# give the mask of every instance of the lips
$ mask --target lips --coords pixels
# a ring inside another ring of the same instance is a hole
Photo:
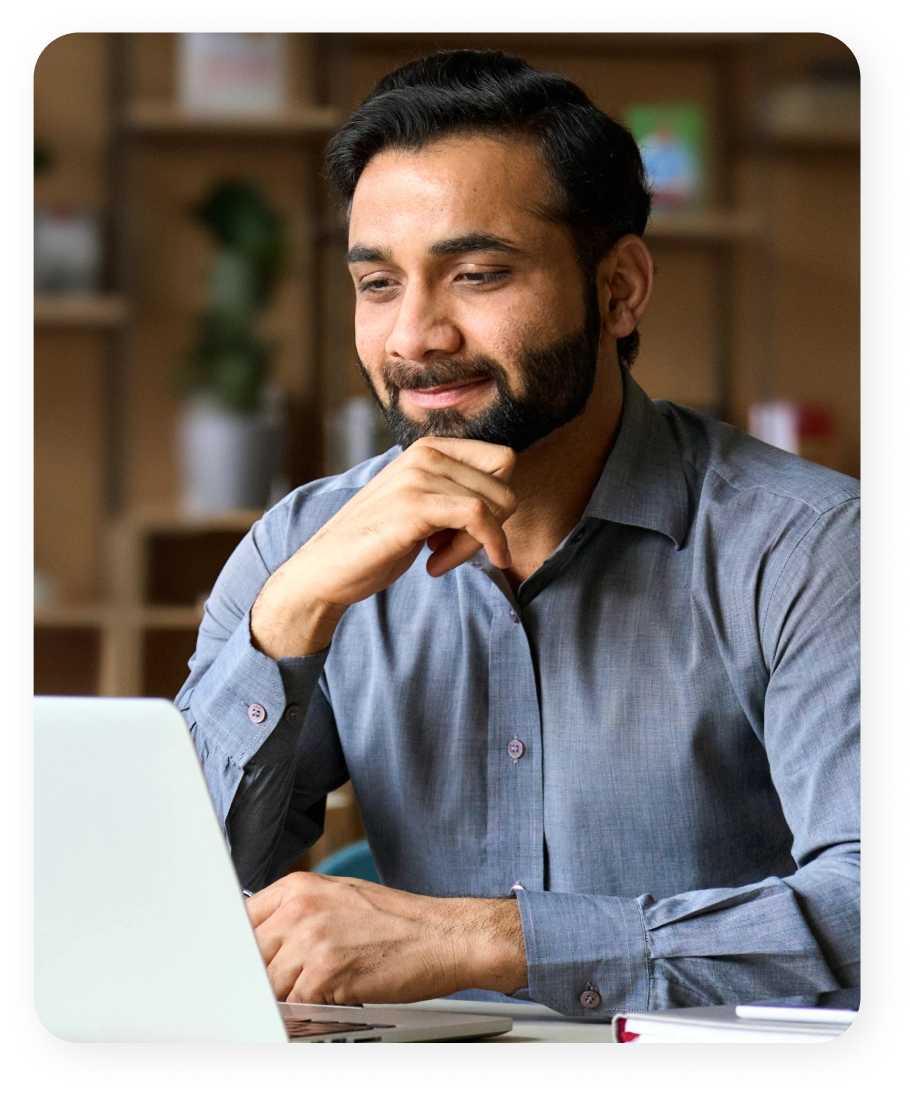
[[[483,376],[455,382],[451,382],[424,389],[404,389],[401,394],[416,407],[423,409],[449,408],[457,405],[493,381],[488,377]]]

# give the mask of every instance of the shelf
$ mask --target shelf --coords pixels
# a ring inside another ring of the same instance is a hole
[[[654,241],[675,240],[710,243],[736,242],[753,238],[759,233],[759,222],[753,215],[729,211],[700,211],[653,214],[644,235],[645,242]]]
[[[138,103],[127,111],[126,128],[136,134],[253,137],[267,136],[286,137],[329,135],[336,131],[346,119],[344,113],[332,108],[315,107],[290,109],[281,114],[256,116],[238,115],[206,115],[185,113],[170,103]]]
[[[112,294],[90,295],[64,295],[37,295],[34,300],[34,322],[37,327],[64,328],[111,329],[123,325],[127,318],[127,304],[123,298]]]
[[[49,629],[77,629],[100,628],[106,625],[111,619],[111,610],[108,605],[96,604],[87,604],[83,605],[68,605],[48,606],[35,609],[34,618],[35,627]]]
[[[135,510],[124,518],[124,522],[132,530],[144,533],[196,533],[226,531],[246,532],[263,514],[263,509],[233,510],[209,514],[193,514],[171,509],[144,508]]]
[[[818,124],[777,124],[764,130],[762,135],[774,148],[784,150],[831,151],[860,151],[860,127],[858,121],[856,123],[846,122],[826,125]]]
[[[203,614],[202,608],[174,606],[161,606],[159,607],[144,607],[135,612],[136,621],[143,629],[186,630],[197,631],[201,622]]]
[[[181,629],[198,630],[203,614],[202,606],[144,606],[137,608],[119,607],[109,604],[84,605],[43,607],[35,610],[34,619],[35,627],[45,629],[99,629],[117,622],[127,622],[141,629]]]

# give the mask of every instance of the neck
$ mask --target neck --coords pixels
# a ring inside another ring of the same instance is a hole
[[[571,422],[547,435],[519,455],[510,484],[515,492],[518,503],[515,513],[504,525],[514,565],[505,573],[514,590],[540,566],[579,521],[597,483],[616,436],[622,411],[622,379],[618,363],[614,355],[611,360],[601,360],[591,395],[582,414]]]

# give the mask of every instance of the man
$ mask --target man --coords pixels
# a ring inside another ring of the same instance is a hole
[[[574,1016],[783,996],[856,985],[859,979],[857,482],[782,453],[684,408],[651,402],[628,375],[654,275],[642,237],[650,206],[634,141],[568,81],[497,53],[458,51],[411,63],[384,79],[329,146],[328,171],[347,203],[357,349],[363,373],[400,446],[346,474],[298,488],[258,522],[227,564],[210,598],[180,705],[188,721],[243,886],[256,891],[246,904],[278,998],[314,1002],[402,1001],[468,991],[531,998]],[[320,834],[326,793],[351,777],[383,885],[284,871]]]

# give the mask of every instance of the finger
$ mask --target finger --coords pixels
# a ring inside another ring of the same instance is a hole
[[[403,485],[427,494],[441,493],[457,495],[467,493],[482,498],[501,522],[509,518],[517,507],[514,493],[506,484],[486,473],[452,459],[442,453],[425,451],[420,461],[403,470],[396,482],[389,484],[390,492],[400,490]]]
[[[476,555],[484,547],[465,531],[459,531],[454,533],[450,541],[438,549],[434,550],[427,562],[426,568],[429,575],[433,577],[437,577],[458,567]],[[498,568],[507,568],[511,562],[504,566]]]
[[[245,908],[252,924],[255,929],[272,915],[281,905],[286,897],[281,880],[256,893],[245,900]]]
[[[457,534],[456,530],[452,529],[446,529],[433,533],[427,537],[426,544],[432,552],[437,552],[448,546]],[[479,549],[479,544],[476,548]]]
[[[287,947],[282,947],[267,965],[267,971],[274,995],[280,1001],[286,1001],[296,982],[302,977],[303,961],[300,957],[295,959]],[[314,1000],[300,999],[296,1000],[309,1002]]]
[[[433,530],[451,529],[467,532],[466,538],[455,536],[449,546],[442,551],[443,559],[430,567],[435,555],[428,562],[428,572],[433,576],[438,576],[467,560],[479,547],[483,547],[492,563],[501,568],[507,568],[511,563],[507,540],[501,524],[482,498],[436,494],[421,499],[417,520],[431,521],[434,526]],[[467,537],[476,541],[476,546],[471,544]]]
[[[456,438],[424,437],[415,442],[405,454],[417,452],[425,448],[433,449],[446,455],[456,461],[472,467],[505,482],[509,481],[515,466],[516,454],[511,448],[486,442]]]
[[[254,932],[260,952],[267,966],[273,961],[280,950],[287,933],[286,930],[279,929],[268,919],[265,923],[256,928]]]

